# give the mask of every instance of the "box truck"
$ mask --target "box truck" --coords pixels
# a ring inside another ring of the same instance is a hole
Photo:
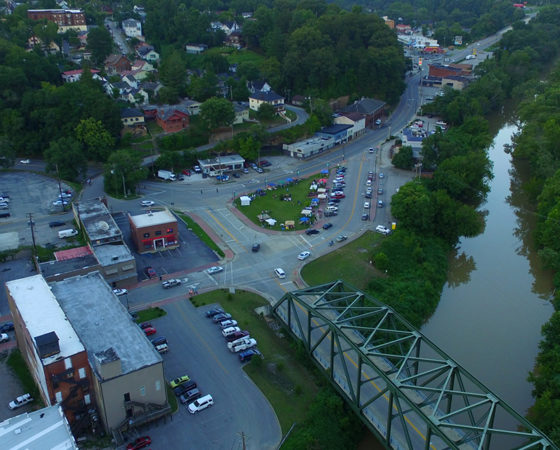
[[[176,177],[174,173],[170,171],[166,170],[158,170],[158,178],[168,181],[175,181],[176,179]]]

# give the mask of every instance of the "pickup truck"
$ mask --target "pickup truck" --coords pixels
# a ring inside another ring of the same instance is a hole
[[[162,282],[162,287],[165,289],[181,285],[181,280],[177,279],[170,279]]]
[[[256,346],[257,345],[257,341],[253,338],[249,338],[249,339],[243,342],[236,345],[230,347],[230,351],[234,353],[238,353]],[[230,343],[228,343],[228,347]]]

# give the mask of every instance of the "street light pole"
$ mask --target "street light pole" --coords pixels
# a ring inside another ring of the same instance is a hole
[[[123,187],[123,192],[125,200],[127,198],[126,189],[125,181],[124,172],[121,172]]]

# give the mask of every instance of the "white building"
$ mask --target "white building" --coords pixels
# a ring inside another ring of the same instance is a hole
[[[133,37],[137,38],[142,36],[142,26],[140,21],[133,19],[127,19],[122,22],[122,27],[124,32],[127,37]]]

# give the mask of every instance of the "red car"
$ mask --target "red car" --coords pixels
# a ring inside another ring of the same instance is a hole
[[[128,444],[126,448],[128,449],[126,450],[136,450],[141,449],[151,444],[151,438],[148,436],[138,437],[134,442]]]
[[[345,194],[339,193],[340,194],[335,194],[331,196],[332,198],[339,199],[345,198]]]
[[[187,169],[186,169],[182,171],[183,174],[187,176],[191,176],[191,171]]]
[[[157,330],[153,327],[146,327],[148,328],[144,328],[143,330],[147,337],[151,335],[156,334]]]

